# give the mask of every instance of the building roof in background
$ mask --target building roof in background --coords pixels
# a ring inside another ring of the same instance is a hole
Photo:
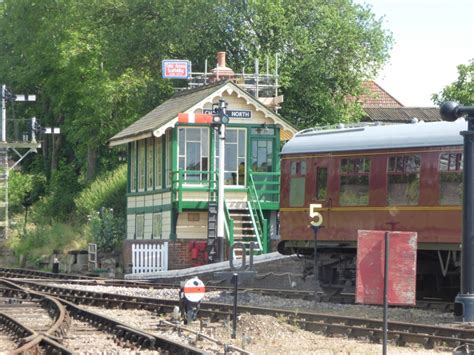
[[[419,121],[431,122],[436,121],[442,121],[438,107],[434,107],[366,107],[364,109],[366,116],[362,121],[376,121],[390,123],[410,123],[415,118]]]
[[[376,107],[403,107],[403,105],[391,95],[372,80],[368,80],[363,83],[363,86],[368,92],[358,97],[358,101],[362,104],[363,108]]]

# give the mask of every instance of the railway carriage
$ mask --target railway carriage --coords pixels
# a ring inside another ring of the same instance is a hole
[[[311,257],[314,251],[314,235],[310,228],[309,205],[315,203],[322,204],[323,227],[317,233],[320,282],[324,285],[331,286],[354,284],[357,237],[357,230],[383,230],[414,231],[418,232],[417,273],[417,296],[442,295],[451,299],[459,290],[460,248],[462,219],[463,163],[463,141],[460,132],[466,129],[466,123],[463,119],[455,122],[414,123],[410,124],[359,126],[334,129],[310,129],[299,132],[283,148],[281,155],[281,207],[280,211],[281,237],[278,249],[281,254],[298,254]]]

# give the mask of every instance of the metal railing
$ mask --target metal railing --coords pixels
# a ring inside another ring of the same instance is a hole
[[[255,188],[258,199],[261,202],[266,202],[279,203],[280,199],[280,172],[255,172],[251,170],[249,172],[249,180],[252,182],[249,185],[253,184]]]
[[[260,197],[257,192],[252,174],[253,173],[249,173],[248,185],[248,189],[249,197],[248,202],[249,210],[254,227],[258,245],[260,249],[263,253],[267,253],[268,247],[268,221],[264,218],[263,213],[260,202]]]

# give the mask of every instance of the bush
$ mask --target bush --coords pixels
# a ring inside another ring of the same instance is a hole
[[[42,224],[51,224],[57,221],[62,222],[71,222],[71,218],[75,211],[74,200],[81,188],[77,180],[77,175],[73,164],[61,161],[57,170],[53,171],[49,183],[47,191],[47,195],[40,198],[38,202],[33,205],[32,210],[32,220],[37,223]]]
[[[83,190],[75,200],[78,215],[81,220],[85,221],[87,217],[96,214],[101,208],[112,209],[116,218],[125,218],[126,214],[126,191],[127,177],[126,175],[127,167],[125,163],[115,170],[97,178],[89,187]]]
[[[28,199],[27,203],[32,203],[36,201],[44,194],[45,190],[46,180],[43,175],[26,174],[16,171],[10,173],[8,182],[9,186],[8,194],[9,196],[9,212],[12,214],[20,213],[24,210],[23,202]]]
[[[99,251],[104,252],[110,252],[116,250],[120,247],[125,235],[125,230],[126,226],[125,219],[121,217],[114,217],[114,211],[110,208],[102,208],[97,213],[92,214],[90,221],[90,231],[93,239],[96,244]]]
[[[88,240],[81,228],[65,224],[57,223],[53,225],[41,225],[34,228],[27,229],[25,234],[17,232],[16,235],[11,236],[8,241],[9,247],[15,251],[16,255],[25,255],[29,261],[34,261],[44,255],[52,255],[55,250],[63,250],[86,249]]]

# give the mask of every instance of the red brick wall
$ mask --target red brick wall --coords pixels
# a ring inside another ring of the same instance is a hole
[[[202,240],[177,240],[175,241],[168,241],[168,268],[169,270],[186,268],[206,264],[207,260],[203,249],[198,254],[196,259],[192,259],[192,242],[202,243]],[[162,244],[165,240],[125,240],[123,244],[122,250],[125,272],[131,272],[132,256],[132,244]]]

